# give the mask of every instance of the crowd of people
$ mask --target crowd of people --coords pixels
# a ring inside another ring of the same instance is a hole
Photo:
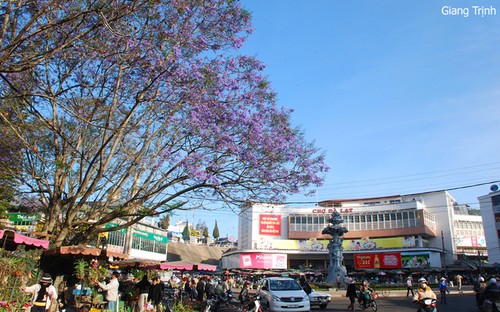
[[[94,281],[94,286],[104,292],[104,296],[109,310],[116,311],[117,300],[124,301],[126,311],[160,311],[166,290],[182,299],[202,302],[206,299],[224,295],[231,289],[237,288],[241,289],[238,299],[243,302],[250,300],[249,290],[257,288],[253,285],[259,281],[260,276],[239,276],[187,275],[173,274],[168,280],[164,280],[159,276],[150,277],[146,274],[138,279],[131,275],[125,275],[115,271],[107,281]],[[452,278],[446,275],[440,277],[433,275],[421,277],[415,282],[411,274],[406,279],[406,295],[416,302],[424,298],[431,298],[438,299],[438,292],[441,304],[447,304],[447,296],[452,288],[456,288],[461,294],[463,282],[473,284],[477,307],[486,312],[493,311],[495,305],[500,307],[500,279],[493,277],[485,278],[481,276],[464,276],[457,274]],[[28,286],[22,286],[21,290],[32,294],[31,311],[36,312],[49,311],[51,306],[55,304],[62,307],[61,311],[71,312],[82,311],[77,309],[74,290],[78,286],[73,283],[68,284],[59,297],[50,274],[44,274],[36,285]],[[353,277],[347,277],[346,297],[351,301],[348,310],[353,311],[356,298],[361,305],[366,305],[367,301],[374,289],[369,285],[375,283],[373,278],[364,278],[358,283]],[[302,276],[299,281],[304,290],[308,293],[312,291],[307,277]],[[436,293],[431,289],[430,284],[437,285]],[[413,285],[419,286],[414,290]]]

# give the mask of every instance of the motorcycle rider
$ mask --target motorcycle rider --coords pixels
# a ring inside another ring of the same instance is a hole
[[[486,312],[493,312],[498,311],[499,304],[500,298],[500,289],[497,285],[497,282],[495,278],[491,278],[489,284],[486,288],[484,292],[483,311]]]
[[[243,285],[243,287],[238,297],[241,303],[246,304],[250,301],[249,288],[250,283],[249,281],[245,281]]]
[[[416,293],[413,298],[413,302],[417,303],[425,298],[430,298],[438,300],[436,295],[428,285],[428,283],[426,279],[422,277],[418,281],[418,289]],[[420,308],[416,311],[418,312],[422,312],[422,309],[419,307]]]
[[[373,290],[369,285],[369,284],[368,280],[364,280],[362,284],[360,286],[360,293],[362,301],[362,307],[364,310],[367,306],[368,300],[371,296],[371,294],[373,291]]]

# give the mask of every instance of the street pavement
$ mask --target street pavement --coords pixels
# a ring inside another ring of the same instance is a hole
[[[474,312],[478,311],[475,301],[475,296],[472,290],[472,286],[463,286],[463,293],[459,293],[455,287],[450,289],[450,293],[447,298],[447,304],[440,304],[439,291],[435,289],[433,289],[438,296],[438,312]],[[403,312],[413,312],[417,311],[418,306],[412,302],[411,298],[406,296],[406,290],[391,290],[390,294],[386,297],[381,296],[377,299],[378,307],[378,311]],[[311,311],[324,311],[328,312],[335,311],[347,311],[347,307],[349,304],[349,299],[345,297],[345,290],[338,290],[332,289],[328,291],[320,291],[320,292],[332,294],[332,301],[328,306],[326,310],[320,310],[319,307],[313,307]],[[361,310],[356,302],[356,311],[361,311]],[[365,312],[369,312],[372,310],[365,310]]]

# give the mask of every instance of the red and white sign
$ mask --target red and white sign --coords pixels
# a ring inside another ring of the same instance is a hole
[[[260,214],[259,217],[259,235],[277,236],[281,236],[281,215],[265,214]]]
[[[250,253],[248,254],[240,254],[240,268],[265,269],[287,269],[287,254],[279,254],[257,253]]]
[[[354,259],[355,269],[376,269],[378,268],[383,269],[394,269],[402,267],[401,254],[399,253],[377,253],[373,254],[355,254]]]

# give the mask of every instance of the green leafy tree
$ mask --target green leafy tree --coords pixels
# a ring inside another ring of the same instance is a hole
[[[208,227],[205,227],[203,231],[203,234],[202,234],[204,238],[208,238],[209,236],[209,232]]]
[[[182,235],[184,241],[188,241],[190,240],[190,236],[189,223],[186,223],[186,225],[183,230]]]
[[[215,221],[215,223],[212,235],[216,240],[220,237],[219,229],[218,228],[217,221]]]
[[[170,225],[171,218],[170,214],[165,214],[160,220],[158,226],[162,229],[168,229],[168,228]]]
[[[267,202],[282,202],[287,194],[293,194],[312,186],[320,186],[328,168],[324,162],[324,154],[304,138],[302,130],[291,125],[291,111],[280,106],[260,61],[238,52],[251,30],[251,14],[236,0],[176,1],[159,0],[101,1],[60,0],[33,1],[8,1],[3,7],[0,55],[0,95],[18,117],[15,121],[0,113],[0,119],[11,131],[21,150],[21,172],[13,177],[22,189],[37,195],[45,220],[42,232],[54,235],[52,246],[83,243],[100,233],[124,228],[145,218],[178,210],[202,207],[206,201],[215,200],[226,203],[226,209],[233,209],[248,201]],[[103,228],[117,219],[128,221],[113,228]]]

